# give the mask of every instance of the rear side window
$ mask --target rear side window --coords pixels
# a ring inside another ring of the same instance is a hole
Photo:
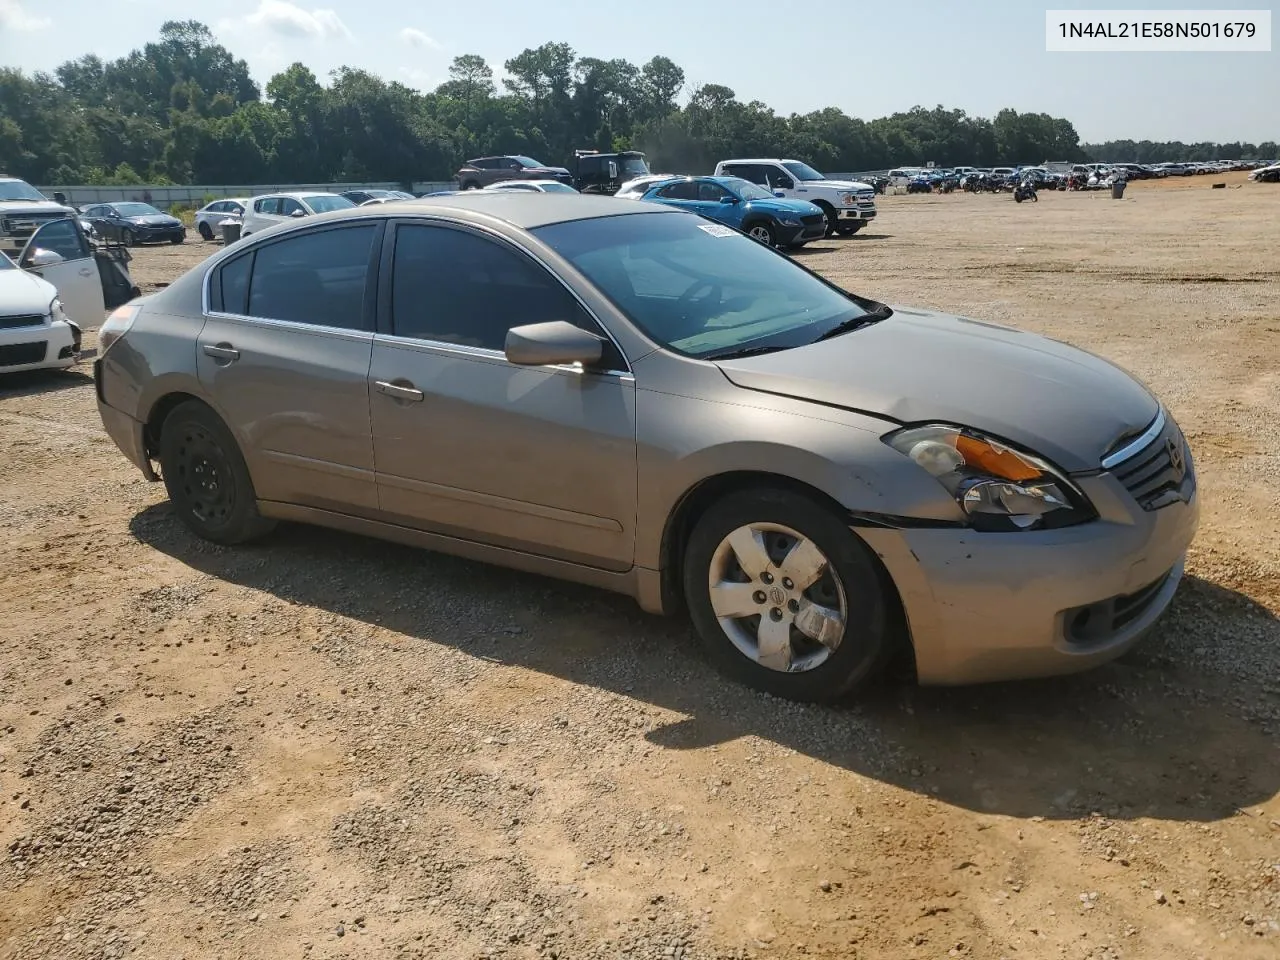
[[[222,299],[213,305],[222,312],[238,315],[247,315],[249,279],[254,255],[252,252],[234,259],[220,267],[218,273],[217,286]]]
[[[266,198],[254,201],[254,209],[256,213],[269,215],[278,213],[280,200],[279,198]]]
[[[365,307],[365,293],[370,267],[373,244],[379,229],[378,224],[363,224],[294,236],[256,249],[249,288],[247,316],[350,330],[371,330]]]
[[[435,226],[406,224],[397,227],[392,278],[392,327],[395,335],[502,351],[510,327],[553,321],[567,321],[602,337],[602,331],[568,290],[544,268],[522,254],[499,243],[461,230]],[[611,341],[604,344],[604,362],[613,369],[624,369],[624,362]]]

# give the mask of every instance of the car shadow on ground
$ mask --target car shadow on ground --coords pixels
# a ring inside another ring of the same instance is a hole
[[[925,689],[889,683],[848,706],[796,705],[747,690],[720,677],[702,658],[687,620],[646,616],[626,597],[383,542],[304,526],[284,525],[259,545],[223,549],[198,540],[182,526],[166,503],[147,508],[130,522],[137,539],[213,577],[404,634],[417,642],[448,645],[471,655],[619,693],[685,715],[647,735],[663,749],[691,750],[748,736],[764,738],[816,759],[962,808],[1017,817],[1076,818],[1093,814],[1212,822],[1274,797],[1280,787],[1276,732],[1280,715],[1280,619],[1243,595],[1194,578],[1186,580],[1162,628],[1126,660],[1071,678],[959,689]],[[1186,665],[1188,657],[1205,652],[1223,664],[1265,661],[1235,675]]]
[[[0,399],[15,398],[40,395],[84,387],[93,383],[93,376],[73,368],[65,370],[45,370],[8,374],[0,376]]]

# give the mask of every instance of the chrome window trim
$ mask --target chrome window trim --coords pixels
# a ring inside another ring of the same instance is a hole
[[[379,333],[375,335],[376,342],[412,348],[421,348],[427,351],[449,353],[473,359],[492,360],[513,368],[554,370],[569,373],[613,378],[626,382],[634,382],[634,375],[628,370],[589,370],[581,365],[563,364],[528,366],[510,363],[503,351],[443,341]]]
[[[248,324],[268,326],[290,331],[306,333],[318,333],[363,342],[373,342],[374,332],[301,322],[220,312],[212,312],[205,310],[204,314],[207,318]]]
[[[1109,469],[1124,462],[1139,453],[1154,441],[1165,429],[1167,419],[1165,411],[1161,405],[1155,418],[1143,433],[1116,451],[1100,460],[1102,468]]]

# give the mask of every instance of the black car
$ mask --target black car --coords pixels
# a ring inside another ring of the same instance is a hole
[[[89,222],[98,234],[109,241],[117,241],[127,246],[151,242],[183,243],[186,238],[186,226],[177,218],[162,212],[150,204],[136,201],[90,204],[82,210],[81,219]]]

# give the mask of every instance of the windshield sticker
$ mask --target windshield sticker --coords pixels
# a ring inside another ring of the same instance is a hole
[[[730,228],[720,224],[700,224],[699,228],[712,236],[723,237],[735,236],[738,232]]]

